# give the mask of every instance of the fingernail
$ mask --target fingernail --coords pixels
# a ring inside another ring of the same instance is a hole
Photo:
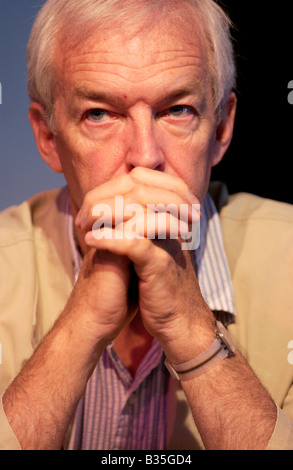
[[[80,225],[81,215],[81,211],[79,211],[75,219],[75,222],[76,226]]]
[[[79,211],[75,220],[75,224],[81,228],[82,229],[84,229],[86,225],[87,218],[87,214],[82,211]]]
[[[87,213],[82,213],[80,219],[80,225],[81,229],[84,229],[86,226],[86,224],[88,217]]]

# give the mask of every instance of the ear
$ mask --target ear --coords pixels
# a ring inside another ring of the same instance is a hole
[[[63,173],[63,171],[59,157],[58,152],[57,154],[55,143],[55,138],[53,133],[50,129],[47,123],[47,120],[43,106],[36,102],[32,102],[29,108],[29,118],[34,134],[37,146],[40,154],[43,159],[55,173]]]
[[[216,131],[216,139],[212,165],[213,166],[217,165],[222,159],[230,144],[232,139],[234,126],[237,103],[237,99],[235,93],[231,92],[225,104],[222,114],[222,118],[219,124]]]

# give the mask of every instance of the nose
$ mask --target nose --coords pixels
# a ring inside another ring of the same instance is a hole
[[[138,166],[156,170],[159,171],[164,171],[165,165],[165,158],[163,141],[163,137],[159,129],[155,118],[150,113],[146,115],[140,115],[131,120],[130,131],[127,137],[128,145],[128,149],[126,157],[127,172]]]

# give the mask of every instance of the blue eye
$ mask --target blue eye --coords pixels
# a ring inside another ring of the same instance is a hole
[[[172,106],[170,109],[170,114],[171,114],[176,117],[183,117],[181,116],[192,114],[192,110],[187,106],[181,105],[175,105],[177,106]]]
[[[98,108],[96,109],[92,109],[88,114],[91,119],[96,122],[100,122],[101,121],[108,116],[108,114],[105,110]]]

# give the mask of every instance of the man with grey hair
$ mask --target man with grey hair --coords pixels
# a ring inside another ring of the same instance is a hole
[[[292,368],[286,359],[286,348],[293,335],[289,295],[285,287],[291,275],[290,251],[293,232],[293,213],[291,207],[247,195],[227,196],[222,186],[209,186],[211,168],[221,161],[232,139],[236,102],[233,90],[235,74],[228,17],[213,0],[47,0],[35,21],[28,49],[28,79],[31,101],[29,116],[40,154],[52,170],[64,173],[68,185],[61,190],[47,191],[1,214],[0,271],[6,282],[0,291],[1,305],[0,321],[3,362],[0,367],[2,402],[0,413],[0,448],[12,449],[293,449]],[[196,251],[181,249],[199,204],[201,208],[200,245]],[[164,225],[157,212],[149,234],[149,208],[159,204],[166,209]],[[140,223],[129,225],[132,214],[127,209],[140,208]],[[275,246],[282,233],[282,245]]]

